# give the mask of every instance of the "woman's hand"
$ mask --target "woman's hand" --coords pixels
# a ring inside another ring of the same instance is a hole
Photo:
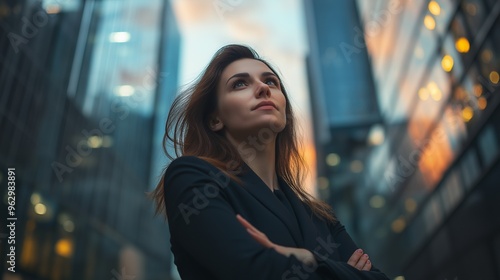
[[[347,263],[355,268],[359,270],[364,270],[368,271],[372,268],[371,262],[367,254],[364,254],[362,249],[359,249],[354,252],[350,258]]]
[[[287,247],[275,244],[276,243],[271,242],[265,234],[261,232],[257,229],[244,218],[238,214],[237,219],[247,230],[252,237],[259,243],[263,245],[264,247],[268,248],[272,248],[279,253],[287,257],[294,255],[298,260],[307,265],[316,265],[316,261],[313,254],[309,251],[305,249],[299,248]]]

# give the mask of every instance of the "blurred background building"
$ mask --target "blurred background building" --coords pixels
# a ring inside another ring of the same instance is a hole
[[[307,14],[310,48],[309,65],[311,95],[315,109],[316,142],[318,151],[318,185],[321,197],[330,202],[363,248],[369,251],[380,268],[392,276],[401,276],[407,279],[500,279],[500,220],[492,218],[492,213],[499,213],[500,185],[499,147],[500,131],[499,88],[500,48],[500,2],[483,0],[381,1],[365,0],[337,2],[322,0],[318,1],[304,1]]]
[[[167,161],[160,149],[166,115],[179,86],[196,77],[218,47],[231,42],[248,44],[280,68],[307,138],[304,153],[316,173],[306,187],[331,204],[351,235],[391,279],[500,279],[500,203],[500,107],[500,1],[491,0],[353,0],[345,1],[145,0],[4,0],[0,2],[0,164],[1,201],[0,256],[2,267],[1,279],[177,279],[170,252],[167,223],[160,217],[153,217],[153,203],[144,195],[154,187]],[[16,171],[16,273],[7,273],[7,243],[7,170],[12,166]]]
[[[7,199],[7,168],[16,167],[16,274],[3,274],[4,279],[164,279],[171,269],[167,226],[161,218],[153,218],[152,203],[144,195],[156,181],[162,164],[158,155],[162,155],[160,144],[165,116],[176,90],[180,37],[170,2],[155,0],[104,1],[54,0],[36,1],[0,1],[0,128],[1,132],[0,157],[2,193],[2,234],[6,231]],[[2,238],[1,253],[2,271],[6,271],[7,242]]]

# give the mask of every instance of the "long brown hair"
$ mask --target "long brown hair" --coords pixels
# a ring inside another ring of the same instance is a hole
[[[223,135],[221,131],[215,132],[210,129],[209,120],[216,109],[217,99],[217,85],[225,68],[234,61],[246,58],[258,60],[265,64],[279,77],[278,73],[252,49],[245,46],[232,44],[223,47],[217,51],[205,70],[194,84],[179,95],[174,101],[168,115],[163,142],[163,148],[167,156],[171,159],[181,156],[196,156],[208,161],[234,180],[238,182],[237,172],[243,163],[241,156],[237,150]],[[279,78],[281,89],[286,99],[286,126],[277,136],[275,145],[276,149],[276,159],[275,166],[277,175],[283,179],[300,199],[309,206],[316,215],[328,221],[336,220],[330,205],[311,196],[301,187],[303,181],[306,168],[305,162],[298,149],[299,145],[295,129],[295,120],[291,105],[284,86]],[[164,186],[164,180],[165,168],[158,184],[153,192],[149,194],[156,202],[156,214],[165,213]],[[166,146],[170,144],[170,149]]]

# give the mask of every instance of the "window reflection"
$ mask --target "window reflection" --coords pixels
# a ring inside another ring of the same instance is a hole
[[[454,153],[458,153],[466,139],[467,135],[466,127],[461,115],[461,109],[457,106],[449,105],[444,109],[444,114],[441,121],[445,133],[450,145],[451,149]]]
[[[427,184],[435,188],[436,183],[440,180],[451,162],[453,155],[451,147],[449,142],[446,138],[445,129],[440,122],[432,132],[428,140],[429,141],[423,152],[419,164],[419,168],[422,173]]]
[[[493,92],[498,87],[499,83],[500,61],[500,54],[498,48],[494,48],[491,40],[487,40],[483,48],[480,52],[481,59],[479,61],[480,72],[481,76],[481,80],[484,84],[488,91]]]
[[[438,117],[442,109],[443,105],[447,100],[450,92],[450,81],[447,75],[440,67],[439,63],[436,63],[433,68],[428,80],[422,86],[418,91],[419,100],[415,111],[410,120],[408,127],[408,132],[414,142],[421,142],[427,134],[429,129]]]
[[[437,46],[437,42],[435,39],[434,34],[426,28],[422,27],[419,40],[413,50],[411,59],[409,69],[405,76],[401,81],[398,94],[399,97],[398,104],[393,112],[392,119],[405,119],[410,110],[410,106],[414,100],[414,98],[418,91],[419,84],[428,65],[430,60],[434,57],[435,53],[434,53]]]
[[[455,1],[447,0],[431,0],[428,4],[428,14],[424,18],[424,23],[426,27],[430,30],[436,30],[438,34],[442,34],[448,27],[448,24],[454,11]]]
[[[472,34],[476,34],[486,18],[485,7],[483,1],[479,0],[464,0],[461,4],[461,9]]]
[[[463,72],[463,60],[460,55],[456,49],[456,43],[451,34],[446,37],[440,59],[441,63],[441,67],[443,70],[452,74],[453,81],[458,81]]]
[[[378,86],[379,97],[381,104],[381,108],[385,111],[390,111],[393,105],[392,101],[396,98],[399,92],[398,85],[398,81],[401,77],[402,69],[408,67],[408,56],[411,56],[413,51],[411,46],[412,38],[415,28],[419,28],[420,23],[418,20],[418,16],[425,5],[425,1],[404,1],[404,8],[401,12],[399,24],[398,34],[395,38],[395,45],[394,54],[392,58],[390,67],[387,74],[378,78],[382,82],[376,83]]]

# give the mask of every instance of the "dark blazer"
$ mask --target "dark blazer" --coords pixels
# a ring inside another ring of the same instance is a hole
[[[292,210],[286,206],[248,166],[243,166],[244,172],[237,176],[241,179],[242,185],[232,180],[217,168],[205,161],[196,157],[181,157],[174,160],[166,170],[164,185],[166,207],[171,237],[171,247],[180,276],[185,280],[216,279],[226,279],[230,280],[249,279],[253,280],[270,279],[388,279],[383,273],[373,267],[371,271],[359,271],[346,263],[354,251],[358,248],[340,223],[328,223],[313,214],[308,206],[301,202],[286,183],[280,179],[280,187],[291,205]],[[266,248],[253,239],[236,218],[236,214],[240,214],[275,243],[280,245],[307,249],[314,253],[319,265],[315,267],[304,266],[294,256],[286,257],[278,253],[274,249]]]

